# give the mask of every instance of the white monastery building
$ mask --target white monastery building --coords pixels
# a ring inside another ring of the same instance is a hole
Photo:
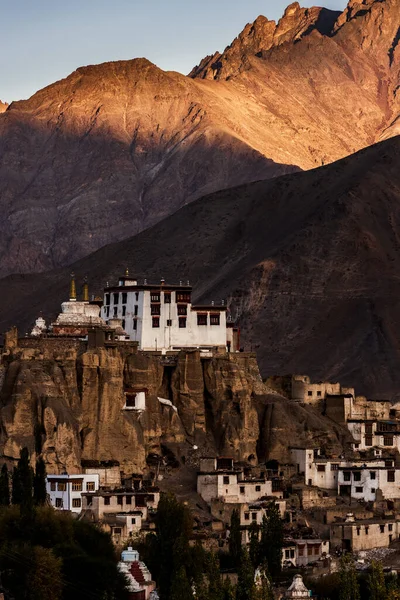
[[[58,475],[47,474],[46,487],[52,506],[57,509],[62,510],[68,510],[75,513],[80,513],[82,509],[82,494],[88,492],[96,492],[99,488],[99,474],[78,474],[70,475],[66,474]]]
[[[168,351],[183,348],[200,348],[209,349],[217,347],[231,348],[232,340],[227,337],[226,307],[223,302],[218,306],[213,304],[202,306],[192,304],[192,288],[189,283],[176,285],[168,284],[163,280],[158,284],[148,284],[146,279],[142,285],[126,271],[125,276],[119,279],[118,286],[105,288],[102,312],[102,318],[108,323],[110,319],[122,319],[122,327],[131,341],[137,341],[140,350],[151,351],[157,350]]]

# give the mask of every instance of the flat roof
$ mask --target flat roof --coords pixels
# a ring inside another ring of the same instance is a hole
[[[193,288],[189,285],[171,284],[152,284],[144,284],[130,285],[123,285],[109,286],[104,288],[104,293],[114,292],[133,291],[159,291],[168,292],[181,290],[185,292],[191,292]],[[132,277],[127,279],[132,280]]]

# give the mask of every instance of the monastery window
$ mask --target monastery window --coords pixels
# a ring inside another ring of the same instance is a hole
[[[310,398],[313,394],[311,390],[310,389],[307,393]]]
[[[170,304],[171,302],[171,293],[164,293],[164,303],[166,304]]]
[[[159,317],[153,317],[152,320],[152,327],[155,328],[159,328],[160,324],[160,320]]]
[[[292,548],[290,551],[290,558],[294,558],[295,556],[295,552]]]
[[[317,472],[325,472],[325,465],[318,464],[317,467]]]
[[[124,329],[125,329],[126,322],[125,319],[123,319],[121,325],[123,330]]]
[[[197,325],[200,326],[207,326],[207,314],[199,314],[198,312],[197,317]]]
[[[361,535],[360,534],[360,527],[357,527],[356,532],[357,530],[357,536]]]
[[[365,526],[365,535],[368,535],[369,533],[369,527],[367,526]]]
[[[299,546],[298,549],[298,553],[299,557],[302,556],[300,557],[304,556],[304,546]]]
[[[319,545],[315,545],[314,548],[314,555],[319,555],[320,553],[320,547]]]
[[[357,493],[361,493],[363,492],[363,488],[362,486],[358,486],[355,488],[355,492]]]
[[[307,550],[307,554],[308,556],[312,556],[313,552],[313,547],[312,545],[308,545]]]
[[[118,496],[117,497],[117,503],[118,505],[123,506],[123,497],[124,496],[120,495]]]
[[[187,292],[176,292],[176,302],[183,302],[190,303],[191,301],[191,294]]]
[[[255,487],[255,491],[257,492],[261,492],[261,487],[260,485],[256,485]]]
[[[385,529],[385,525],[383,524],[381,524],[380,527],[380,533],[384,533]]]
[[[104,497],[104,504],[105,506],[109,506],[110,504],[110,497]]]
[[[336,463],[332,463],[331,466],[331,471],[338,471],[339,466],[340,465]]]
[[[366,425],[365,423],[365,430],[366,434],[372,434],[373,430],[372,429],[372,425],[371,423],[367,423]]]
[[[87,482],[86,485],[86,491],[91,492],[91,491],[95,491],[95,482]]]
[[[322,393],[321,391],[317,391],[317,396],[320,397],[321,397]]]
[[[72,501],[72,507],[75,508],[80,508],[81,506],[81,499],[79,498],[73,498]]]
[[[72,491],[82,491],[82,482],[80,481],[73,481],[72,484]]]
[[[62,492],[66,491],[66,482],[59,482],[57,485],[58,492],[59,491],[64,491]]]
[[[372,435],[366,435],[365,438],[365,445],[368,446],[372,446],[373,442]]]
[[[137,320],[135,319],[133,319],[133,330],[135,330],[136,332],[137,328]]]
[[[127,505],[131,505],[132,503],[132,496],[128,495],[126,497],[126,503]]]
[[[179,317],[179,328],[186,328],[186,321],[187,321],[186,317]]]
[[[138,301],[139,297],[139,292],[135,292],[135,300]]]
[[[51,482],[50,485],[51,492],[52,491],[56,491],[56,484],[55,482]]]
[[[151,315],[160,315],[161,312],[160,307],[161,309],[160,304],[151,304]]]
[[[166,325],[170,327],[172,326],[172,321],[171,319],[167,319]]]
[[[392,446],[393,444],[393,436],[384,435],[384,446]]]
[[[358,449],[359,447],[359,443],[355,443],[354,446],[355,449]]]
[[[131,518],[131,524],[134,525],[136,524],[136,518]]]
[[[385,467],[392,467],[393,465],[393,461],[391,460],[385,460]]]
[[[289,550],[285,550],[285,558],[288,559],[289,559],[290,555],[290,551]]]
[[[56,498],[55,503],[56,508],[62,508],[63,506],[63,499],[61,498]]]
[[[110,308],[108,305],[106,308],[106,316],[108,319],[110,312]]]
[[[187,315],[187,305],[178,305],[177,309],[178,313],[178,315]]]
[[[350,481],[351,477],[351,476],[350,472],[345,472],[344,471],[343,476],[344,481]]]
[[[371,480],[375,480],[376,478],[376,473],[375,471],[371,471],[370,474],[370,476]]]
[[[155,302],[159,303],[160,301],[160,293],[151,293],[151,302]]]
[[[375,494],[376,490],[376,488],[371,488],[371,493],[374,494]]]
[[[118,304],[119,302],[119,293],[114,293],[113,296],[113,300],[114,304]]]
[[[223,479],[223,483],[224,485],[228,485],[230,483],[229,476],[224,476]]]
[[[122,309],[122,316],[126,316],[126,306],[123,306]]]
[[[244,514],[244,517],[246,521],[250,520],[250,512],[249,514],[248,512]]]
[[[113,530],[113,534],[116,535],[121,535],[122,529],[118,527],[114,527]]]
[[[114,306],[113,312],[113,316],[116,317],[117,317],[118,311],[118,310],[117,306]]]
[[[395,482],[395,471],[387,471],[387,481],[390,482]]]
[[[252,521],[256,521],[257,519],[257,514],[258,513],[254,512],[252,514]]]
[[[357,471],[355,472],[353,472],[353,477],[354,481],[361,481],[361,472]]]
[[[106,306],[110,305],[110,294],[105,294],[105,304]]]
[[[135,305],[134,308],[134,316],[137,316],[138,314],[138,305]]]
[[[127,292],[123,292],[122,295],[122,304],[126,304],[127,302]]]
[[[220,315],[218,314],[210,314],[210,325],[220,325]]]
[[[242,486],[240,488],[240,494],[245,494],[245,488],[246,487]]]
[[[393,530],[393,524],[389,523],[391,524],[388,524],[388,530],[391,531]]]

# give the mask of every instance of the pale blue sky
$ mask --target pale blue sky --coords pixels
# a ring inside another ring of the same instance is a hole
[[[279,19],[290,0],[56,0],[0,0],[0,99],[9,101],[28,97],[44,86],[64,77],[80,66],[114,60],[127,59],[144,56],[162,68],[186,73],[206,55],[225,48],[242,29],[246,23],[252,22],[260,13],[271,19]],[[324,0],[323,5],[328,8],[343,10],[347,0]],[[309,3],[301,2],[303,6],[313,5]]]

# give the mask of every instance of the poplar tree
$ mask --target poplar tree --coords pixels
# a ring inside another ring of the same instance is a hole
[[[36,463],[36,469],[33,482],[33,487],[34,503],[37,505],[45,505],[47,497],[46,484],[46,468],[45,463],[42,457],[39,457]]]
[[[260,527],[255,521],[250,524],[249,530],[250,537],[249,546],[249,552],[250,558],[255,570],[259,565],[259,556],[260,550],[259,537]]]
[[[281,572],[282,549],[284,536],[283,525],[278,505],[273,501],[267,506],[266,514],[263,518],[261,532],[260,549],[259,562],[268,564],[268,570],[273,578]]]
[[[169,596],[169,600],[191,600],[194,598],[192,589],[189,581],[185,569],[182,565],[176,572],[173,576],[172,580],[170,593]]]
[[[360,589],[352,555],[346,554],[342,556],[340,563],[340,569],[339,573],[340,579],[340,585],[339,600],[360,600]]]
[[[13,468],[12,479],[12,505],[20,505],[22,501],[22,497],[23,495],[21,482],[18,465]]]
[[[376,561],[372,561],[371,566],[371,571],[367,577],[367,585],[369,593],[369,600],[387,600],[387,594],[384,574],[383,570],[382,563]]]
[[[256,596],[256,589],[254,579],[254,569],[249,556],[247,549],[244,547],[241,552],[238,573],[238,580],[236,592],[236,600],[255,600]]]
[[[234,509],[232,513],[231,518],[229,538],[229,553],[235,566],[237,566],[241,557],[242,542],[241,541],[240,517],[237,509]]]
[[[4,463],[1,470],[0,477],[0,506],[8,506],[10,503],[9,477],[8,469],[6,463]]]

